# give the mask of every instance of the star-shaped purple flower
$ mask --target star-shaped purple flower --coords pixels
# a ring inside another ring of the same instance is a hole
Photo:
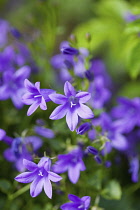
[[[44,190],[47,196],[51,199],[52,197],[52,186],[50,181],[55,182],[61,181],[62,177],[51,171],[50,172],[51,164],[51,160],[47,157],[42,157],[38,164],[35,164],[35,163],[25,159],[23,161],[24,166],[31,172],[25,172],[15,177],[15,180],[22,183],[28,183],[32,182],[30,186],[30,195],[33,197],[35,197],[39,195],[44,187]]]
[[[53,167],[53,171],[57,173],[63,173],[67,171],[68,171],[68,176],[70,180],[73,184],[77,183],[78,180],[80,176],[80,171],[84,171],[86,168],[84,163],[82,159],[83,155],[83,153],[81,149],[80,148],[76,148],[69,153],[68,154],[58,155],[58,160]]]
[[[89,209],[90,204],[90,200],[91,200],[90,196],[85,196],[81,198],[78,197],[78,196],[71,194],[69,194],[68,197],[70,201],[73,201],[68,203],[63,204],[60,208],[62,209],[60,210],[76,210],[80,209],[81,210],[85,210]]]
[[[31,105],[28,110],[27,115],[30,116],[40,105],[40,107],[42,110],[46,110],[47,108],[46,102],[50,101],[50,98],[47,96],[50,94],[55,93],[55,91],[51,89],[40,89],[40,82],[36,82],[35,85],[31,83],[28,79],[25,79],[24,84],[27,90],[27,92],[23,95],[22,99],[23,103],[25,103],[27,105]]]
[[[89,119],[94,117],[94,115],[90,108],[82,103],[86,103],[89,100],[91,96],[90,93],[86,92],[78,92],[77,94],[73,86],[67,81],[66,81],[64,86],[64,90],[65,96],[60,94],[53,94],[49,95],[50,99],[55,103],[58,104],[62,104],[56,108],[52,113],[50,116],[50,119],[55,120],[63,118],[66,114],[66,121],[68,126],[71,131],[74,131],[78,123],[78,116],[84,119]]]

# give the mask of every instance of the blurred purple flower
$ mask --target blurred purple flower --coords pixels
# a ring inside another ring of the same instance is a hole
[[[124,133],[128,133],[132,131],[133,130],[135,126],[140,126],[140,98],[136,98],[130,99],[122,97],[121,97],[118,99],[119,105],[114,108],[113,108],[111,113],[114,118],[116,119],[116,123],[115,123],[118,128]]]
[[[139,158],[137,157],[133,157],[130,161],[130,166],[129,173],[131,173],[132,177],[132,181],[134,182],[138,182],[139,178],[139,168],[140,168],[139,164],[140,166],[139,162]]]
[[[107,103],[111,96],[111,92],[105,87],[104,80],[102,76],[99,76],[95,77],[93,82],[91,82],[89,87],[89,91],[91,94],[91,98],[89,102],[94,108],[98,109],[103,108],[103,105],[104,107],[105,103]]]
[[[79,126],[76,130],[77,134],[82,135],[86,132],[91,128],[91,123],[86,122],[86,123],[83,124]]]
[[[66,83],[65,81],[64,90],[65,96],[60,94],[53,94],[49,95],[50,99],[55,103],[58,104],[62,104],[56,108],[52,113],[50,116],[50,119],[55,120],[57,120],[63,118],[66,114],[66,121],[68,126],[71,131],[74,131],[78,123],[78,116],[84,119],[94,118],[92,117],[94,117],[93,113],[89,107],[83,104],[84,103],[86,103],[90,98],[90,93],[86,92],[78,92],[77,94],[73,86],[67,81]]]
[[[7,46],[7,48],[6,46],[2,52],[0,52],[0,72],[4,72],[14,67],[15,61],[16,60],[15,57],[16,57],[14,49],[12,46]]]
[[[28,183],[32,182],[30,186],[30,195],[33,197],[35,197],[39,195],[44,187],[44,190],[47,196],[51,199],[52,197],[52,186],[50,181],[55,182],[61,181],[62,177],[51,171],[50,172],[51,165],[51,161],[49,158],[45,157],[42,157],[38,164],[35,164],[35,163],[25,159],[23,161],[24,166],[31,172],[25,172],[15,177],[15,180],[22,183]]]
[[[99,153],[97,149],[91,146],[88,146],[87,149],[88,152],[94,155],[98,155],[98,153]]]
[[[4,20],[0,19],[0,48],[3,47],[4,47],[4,46],[7,42],[8,36],[7,38],[10,27],[8,22]]]
[[[25,87],[27,90],[25,94],[23,95],[22,99],[23,103],[25,103],[27,105],[31,105],[28,110],[27,115],[30,116],[40,105],[40,107],[42,110],[46,110],[47,108],[46,102],[50,101],[49,94],[55,93],[55,91],[51,89],[40,89],[40,82],[36,82],[35,85],[31,83],[28,79],[25,79],[24,83]]]
[[[4,139],[3,138],[7,135],[6,134],[5,130],[1,129],[0,130],[0,141]]]
[[[78,197],[78,196],[71,194],[69,194],[68,197],[70,201],[71,201],[73,202],[66,203],[60,206],[61,210],[76,210],[80,209],[81,210],[85,210],[89,209],[90,204],[90,200],[91,200],[90,196],[85,196],[81,198]]]
[[[50,129],[40,126],[36,126],[35,125],[34,130],[37,134],[46,138],[50,138],[48,139],[54,138],[54,132]]]
[[[20,70],[15,71],[12,69],[9,70],[3,73],[2,77],[3,81],[1,86],[0,87],[0,100],[6,100],[10,98],[11,98],[12,101],[15,107],[19,109],[24,105],[22,101],[22,96],[25,92],[24,83],[25,78],[28,78],[30,74],[30,68],[28,66],[24,66],[19,69]]]
[[[79,51],[75,48],[71,47],[63,47],[59,50],[64,54],[71,55],[78,55]]]
[[[140,19],[140,14],[135,15],[130,12],[126,12],[124,15],[124,18],[126,22],[132,22],[138,19]]]
[[[59,155],[58,156],[58,160],[53,167],[53,171],[57,173],[63,173],[67,171],[68,171],[68,176],[71,182],[74,184],[78,181],[80,175],[80,171],[84,171],[86,169],[84,163],[82,159],[83,155],[83,153],[81,149],[79,148],[77,148],[73,150],[67,154]]]
[[[23,164],[23,160],[24,158],[30,160],[32,160],[32,155],[37,152],[37,151],[42,145],[42,141],[39,137],[33,136],[27,136],[29,137],[21,138],[17,138],[13,139],[11,143],[10,142],[6,142],[10,144],[10,148],[6,149],[4,152],[4,156],[7,161],[12,162],[13,162],[17,170],[21,172],[25,170],[25,168]]]

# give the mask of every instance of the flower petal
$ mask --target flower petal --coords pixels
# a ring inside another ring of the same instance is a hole
[[[30,187],[30,195],[33,197],[35,197],[41,193],[44,183],[44,178],[43,178],[39,176],[37,176],[31,184]]]
[[[52,113],[49,118],[53,120],[55,120],[63,118],[66,114],[68,110],[68,108],[67,104],[63,104],[65,105],[60,105],[57,107],[55,109]]]
[[[26,168],[27,169],[30,171],[33,171],[38,168],[36,164],[33,162],[26,159],[23,159],[23,164]]]
[[[22,183],[29,183],[33,181],[35,177],[36,174],[32,172],[25,172],[23,173],[22,173],[19,175],[15,177],[15,180]]]
[[[40,82],[36,82],[35,85],[35,86],[39,93],[40,91]]]
[[[85,119],[89,119],[94,117],[94,115],[91,109],[87,106],[83,104],[80,104],[80,106],[77,110],[77,113],[81,118]]]
[[[50,181],[47,176],[46,178],[45,176],[44,181],[44,190],[47,196],[51,199],[52,197],[52,186]]]
[[[67,97],[61,94],[50,94],[49,97],[54,103],[58,104],[62,104],[66,103],[68,99],[67,98]]]
[[[51,94],[55,94],[57,92],[51,89],[40,89],[40,92],[41,94],[44,98],[46,102],[50,101],[49,95]]]
[[[76,95],[76,92],[73,86],[67,81],[66,80],[64,87],[64,92],[67,97],[74,96]]]
[[[80,165],[78,164],[74,165],[76,166],[73,165],[68,168],[68,176],[70,180],[73,184],[77,183],[78,180],[80,175]]]
[[[47,108],[47,106],[44,98],[42,96],[41,100],[40,107],[42,110],[46,110]]]
[[[80,92],[76,94],[76,98],[78,98],[79,99],[79,103],[85,103],[91,98],[91,94],[87,92]]]
[[[34,95],[28,92],[26,93],[22,96],[22,102],[27,105],[30,105],[34,103],[35,99],[34,100]]]
[[[49,171],[48,172],[49,176],[48,174],[48,179],[49,179],[54,182],[57,182],[61,180],[62,178],[62,177],[53,172]]]
[[[88,209],[90,205],[91,197],[89,196],[85,196],[80,199],[83,201],[84,201],[85,207],[87,209]]]
[[[34,111],[35,113],[35,110],[39,107],[40,103],[37,101],[38,102],[34,102],[29,108],[27,114],[27,116],[30,116]]]
[[[19,83],[19,79],[21,81],[24,81],[24,79],[28,78],[30,74],[31,70],[29,66],[24,66],[22,67],[18,70],[16,71],[14,75],[17,82],[18,81]]]
[[[73,201],[74,202],[80,202],[81,200],[78,196],[71,194],[68,195],[69,200]]]
[[[10,97],[11,91],[11,89],[6,85],[4,85],[0,87],[0,100],[6,100]]]
[[[24,85],[27,90],[32,93],[33,93],[36,92],[34,93],[38,92],[34,84],[32,83],[27,79],[24,80]]]
[[[71,131],[74,131],[78,123],[78,116],[76,110],[75,109],[71,110],[73,109],[69,110],[68,111],[66,115],[66,121],[68,126]]]

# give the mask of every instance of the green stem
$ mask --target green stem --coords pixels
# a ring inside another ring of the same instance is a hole
[[[8,199],[11,200],[12,200],[19,196],[28,190],[29,190],[30,186],[30,184],[29,184],[24,187],[20,189],[16,192],[8,196]]]

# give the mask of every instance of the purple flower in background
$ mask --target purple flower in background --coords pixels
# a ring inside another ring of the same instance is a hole
[[[14,164],[16,169],[21,172],[25,170],[25,166],[23,164],[23,160],[24,158],[30,160],[32,160],[32,155],[37,152],[37,151],[42,145],[42,141],[39,137],[33,136],[27,136],[29,137],[22,138],[18,138],[12,139],[11,143],[9,142],[6,143],[10,144],[10,148],[6,149],[4,152],[4,156],[7,161],[15,163]]]
[[[39,195],[44,187],[44,190],[47,196],[51,199],[52,197],[52,186],[50,181],[55,182],[61,181],[62,177],[51,171],[50,172],[51,165],[51,161],[49,158],[45,157],[42,157],[38,164],[35,164],[35,163],[25,159],[24,158],[23,163],[26,169],[27,169],[31,172],[25,172],[15,177],[15,180],[22,183],[28,183],[32,182],[30,186],[30,195],[33,197],[35,197]]]
[[[4,47],[4,46],[7,42],[8,37],[7,37],[10,27],[9,28],[9,23],[7,21],[0,19],[0,48],[3,47]]]
[[[132,22],[138,19],[140,19],[140,14],[135,15],[130,12],[126,12],[124,16],[125,21],[128,22]]]
[[[80,175],[80,171],[84,171],[86,169],[84,163],[82,159],[83,155],[83,153],[81,149],[79,148],[72,150],[70,153],[62,155],[58,155],[58,160],[53,167],[53,171],[57,173],[63,173],[67,171],[68,171],[68,176],[70,180],[73,184],[77,183],[78,180]]]
[[[42,110],[46,110],[47,108],[46,102],[50,101],[49,94],[55,93],[55,91],[51,89],[40,89],[40,82],[36,82],[35,85],[31,83],[28,79],[25,79],[24,83],[25,87],[27,90],[27,92],[23,95],[22,99],[23,103],[25,103],[27,105],[31,105],[28,110],[27,115],[30,116],[40,105],[40,107]]]
[[[50,138],[48,139],[54,138],[54,132],[50,129],[40,126],[36,126],[35,125],[34,130],[37,134],[46,138]]]
[[[6,47],[5,47],[3,51],[1,52],[0,53],[0,72],[4,72],[12,68],[13,68],[14,64],[15,64],[16,56],[14,49],[11,45]]]
[[[60,206],[61,210],[79,210],[77,209],[84,210],[88,210],[90,205],[90,200],[91,200],[90,196],[85,196],[81,198],[78,197],[78,196],[71,194],[69,194],[68,197],[70,201],[71,201],[73,202],[66,203],[62,205],[61,204],[61,208]]]
[[[139,158],[137,157],[133,157],[130,161],[130,166],[129,173],[131,173],[133,183],[134,182],[138,182],[139,178],[139,173],[138,175],[139,171],[139,166],[140,168],[139,163]]]
[[[1,129],[0,130],[0,141],[4,139],[3,138],[7,135],[6,134],[5,130]]]
[[[94,155],[98,155],[98,153],[99,153],[97,149],[91,146],[88,146],[87,148],[88,152]]]
[[[55,120],[57,120],[63,118],[66,114],[66,121],[68,126],[71,131],[74,131],[78,123],[78,116],[84,119],[94,118],[92,117],[94,117],[93,113],[89,107],[83,104],[84,103],[85,103],[91,98],[90,93],[86,92],[78,92],[77,94],[73,86],[67,81],[64,86],[64,90],[65,96],[60,94],[53,94],[49,95],[50,99],[55,103],[58,104],[62,104],[56,108],[52,113],[50,116],[50,119]]]
[[[86,122],[86,123],[83,124],[79,126],[76,130],[77,134],[83,135],[86,131],[87,132],[91,127],[91,123]]]
[[[71,47],[63,47],[60,49],[63,54],[74,55],[78,55],[79,51],[75,48]]]
[[[109,153],[111,151],[112,147],[118,150],[123,151],[127,149],[128,147],[127,139],[126,138],[121,132],[120,128],[116,126],[116,122],[114,120],[113,122],[111,118],[107,113],[103,113],[98,117],[100,118],[93,119],[92,122],[94,126],[101,126],[102,130],[102,132],[98,135],[103,135],[110,139],[110,142],[106,142],[104,152]],[[96,136],[97,138],[97,134],[96,132]]]
[[[116,125],[123,133],[127,133],[131,132],[134,128],[136,126],[140,127],[140,98],[136,98],[130,99],[121,97],[121,98],[118,99],[119,105],[116,107],[112,109],[112,115],[116,120]]]
[[[102,76],[98,76],[96,77],[95,77],[94,81],[90,83],[89,90],[89,91],[91,94],[91,98],[89,102],[94,108],[98,109],[103,108],[104,104],[109,100],[111,96],[111,92],[105,87],[104,80]]]
[[[3,73],[2,78],[3,81],[1,86],[0,87],[0,100],[6,100],[10,98],[11,98],[12,101],[15,107],[19,109],[24,105],[22,101],[22,96],[25,92],[24,83],[25,78],[28,78],[30,74],[30,68],[28,66],[24,66],[19,69],[20,70],[14,71],[13,69],[9,69],[9,70]]]

